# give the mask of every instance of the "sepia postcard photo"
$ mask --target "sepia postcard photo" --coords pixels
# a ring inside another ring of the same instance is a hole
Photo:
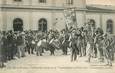
[[[115,73],[115,0],[0,0],[0,73]]]

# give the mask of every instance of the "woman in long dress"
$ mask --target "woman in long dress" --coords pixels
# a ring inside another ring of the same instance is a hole
[[[111,55],[110,40],[108,36],[108,34],[105,34],[104,37],[104,44],[103,42],[104,46],[103,44],[103,50],[104,58],[107,64],[106,65],[112,66]]]

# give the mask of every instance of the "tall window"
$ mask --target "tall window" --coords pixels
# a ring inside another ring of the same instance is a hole
[[[110,18],[108,21],[107,19],[107,24],[106,31],[111,34],[113,33],[113,22]]]
[[[16,2],[22,2],[22,0],[13,0]]]
[[[73,0],[66,0],[66,3],[69,5],[73,5]]]
[[[46,3],[46,0],[39,0],[39,3]]]
[[[13,27],[14,31],[23,31],[23,20],[20,18],[15,18],[13,21]]]
[[[38,30],[43,32],[47,32],[47,20],[45,18],[41,18],[38,23],[40,23],[38,25],[39,29]]]

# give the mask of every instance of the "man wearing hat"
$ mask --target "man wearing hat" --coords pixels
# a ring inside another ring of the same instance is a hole
[[[22,33],[20,32],[17,38],[17,42],[18,52],[18,58],[23,57],[25,57],[25,49],[24,51],[25,44],[24,37],[24,33]]]
[[[13,32],[11,31],[9,31],[7,37],[8,48],[7,46],[8,50],[7,48],[8,52],[7,56],[8,54],[8,60],[14,59],[13,58],[13,54],[14,50],[13,45],[14,40],[13,39]]]
[[[78,36],[75,29],[72,31],[71,40],[71,51],[72,49],[71,57],[71,61],[76,61],[77,59],[78,54],[79,56],[79,51],[78,47],[77,43],[78,45],[78,39],[77,41],[78,37]]]

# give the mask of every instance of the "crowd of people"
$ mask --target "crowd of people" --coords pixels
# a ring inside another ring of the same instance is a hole
[[[0,32],[0,66],[1,68],[5,66],[4,63],[11,60],[15,59],[15,57],[19,58],[26,57],[26,51],[29,55],[34,54],[38,56],[42,56],[44,52],[44,50],[52,52],[51,53],[51,55],[55,55],[55,50],[62,50],[63,54],[64,55],[68,55],[68,49],[70,49],[71,53],[71,61],[76,61],[78,58],[79,55],[81,57],[86,56],[88,60],[89,63],[93,58],[98,58],[99,61],[107,63],[107,65],[112,66],[112,61],[114,61],[115,45],[115,43],[114,36],[108,33],[104,33],[102,29],[100,28],[96,28],[94,25],[90,24],[84,24],[83,27],[79,28],[69,27],[71,28],[66,28],[59,32],[60,31],[54,30],[49,30],[48,32],[34,31],[22,31],[24,32],[18,31],[14,31],[16,32],[11,31],[5,32],[7,31]]]

